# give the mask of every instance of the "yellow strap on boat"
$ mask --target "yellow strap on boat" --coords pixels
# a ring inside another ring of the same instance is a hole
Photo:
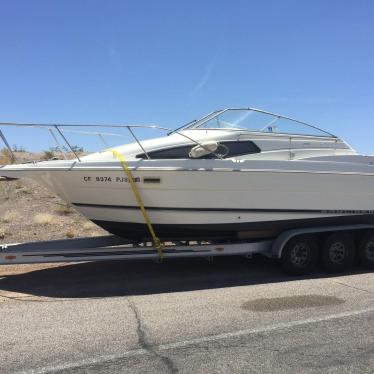
[[[162,249],[164,245],[157,236],[155,232],[152,224],[148,214],[144,206],[144,204],[137,186],[136,185],[133,175],[125,159],[122,154],[112,148],[111,151],[116,158],[120,161],[122,167],[126,174],[129,183],[138,205],[141,211],[150,233],[152,237],[153,242],[156,249],[161,260],[163,257],[163,253]]]

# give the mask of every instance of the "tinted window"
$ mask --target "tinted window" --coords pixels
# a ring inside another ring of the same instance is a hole
[[[219,146],[215,153],[218,154],[222,154],[224,158],[227,158],[261,152],[257,145],[250,141],[225,141],[219,143],[223,146]],[[185,159],[189,158],[189,153],[193,145],[189,145],[185,146],[182,146],[154,151],[148,152],[148,155],[153,159]],[[209,154],[200,158],[207,159],[216,158],[215,154]],[[136,156],[138,158],[146,158],[145,154],[141,154]]]

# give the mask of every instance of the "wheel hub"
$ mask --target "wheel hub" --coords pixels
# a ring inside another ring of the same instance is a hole
[[[302,243],[297,243],[292,249],[290,254],[290,258],[292,263],[297,266],[303,266],[308,262],[309,254],[309,248],[306,244]]]
[[[374,241],[372,240],[371,240],[366,244],[365,249],[366,258],[371,261],[374,262]]]
[[[346,252],[345,247],[345,245],[341,242],[333,242],[329,249],[329,255],[331,262],[338,264],[340,264],[344,261]]]

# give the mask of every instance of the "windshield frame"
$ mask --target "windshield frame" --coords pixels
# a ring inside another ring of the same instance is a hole
[[[264,131],[263,129],[253,130],[245,128],[223,128],[220,130],[245,131],[255,133],[276,134],[299,135],[312,136],[334,138],[338,138],[337,136],[316,126],[310,124],[302,121],[297,120],[293,118],[282,115],[277,114],[259,109],[248,107],[246,108],[227,108],[213,112],[192,123],[187,124],[187,126],[183,127],[182,130],[218,130],[218,128],[202,128],[201,126],[213,119],[219,116],[228,111],[250,111],[265,114],[271,116],[273,116],[275,120],[279,119],[283,119],[291,121],[304,126],[318,131],[322,133],[321,135],[307,134],[294,133],[282,132],[272,132]]]

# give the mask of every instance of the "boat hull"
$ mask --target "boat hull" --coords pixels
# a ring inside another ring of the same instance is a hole
[[[218,239],[273,237],[285,229],[330,224],[374,223],[374,166],[365,164],[309,161],[249,161],[238,162],[230,160],[141,160],[128,162],[136,185],[157,235],[164,239]],[[68,167],[62,162],[55,168],[29,165],[17,168],[17,176],[29,176],[51,189],[66,201],[72,204],[86,217],[112,233],[137,241],[151,237],[124,171],[116,161],[101,163],[76,163]],[[3,175],[14,176],[10,169],[3,169]]]

